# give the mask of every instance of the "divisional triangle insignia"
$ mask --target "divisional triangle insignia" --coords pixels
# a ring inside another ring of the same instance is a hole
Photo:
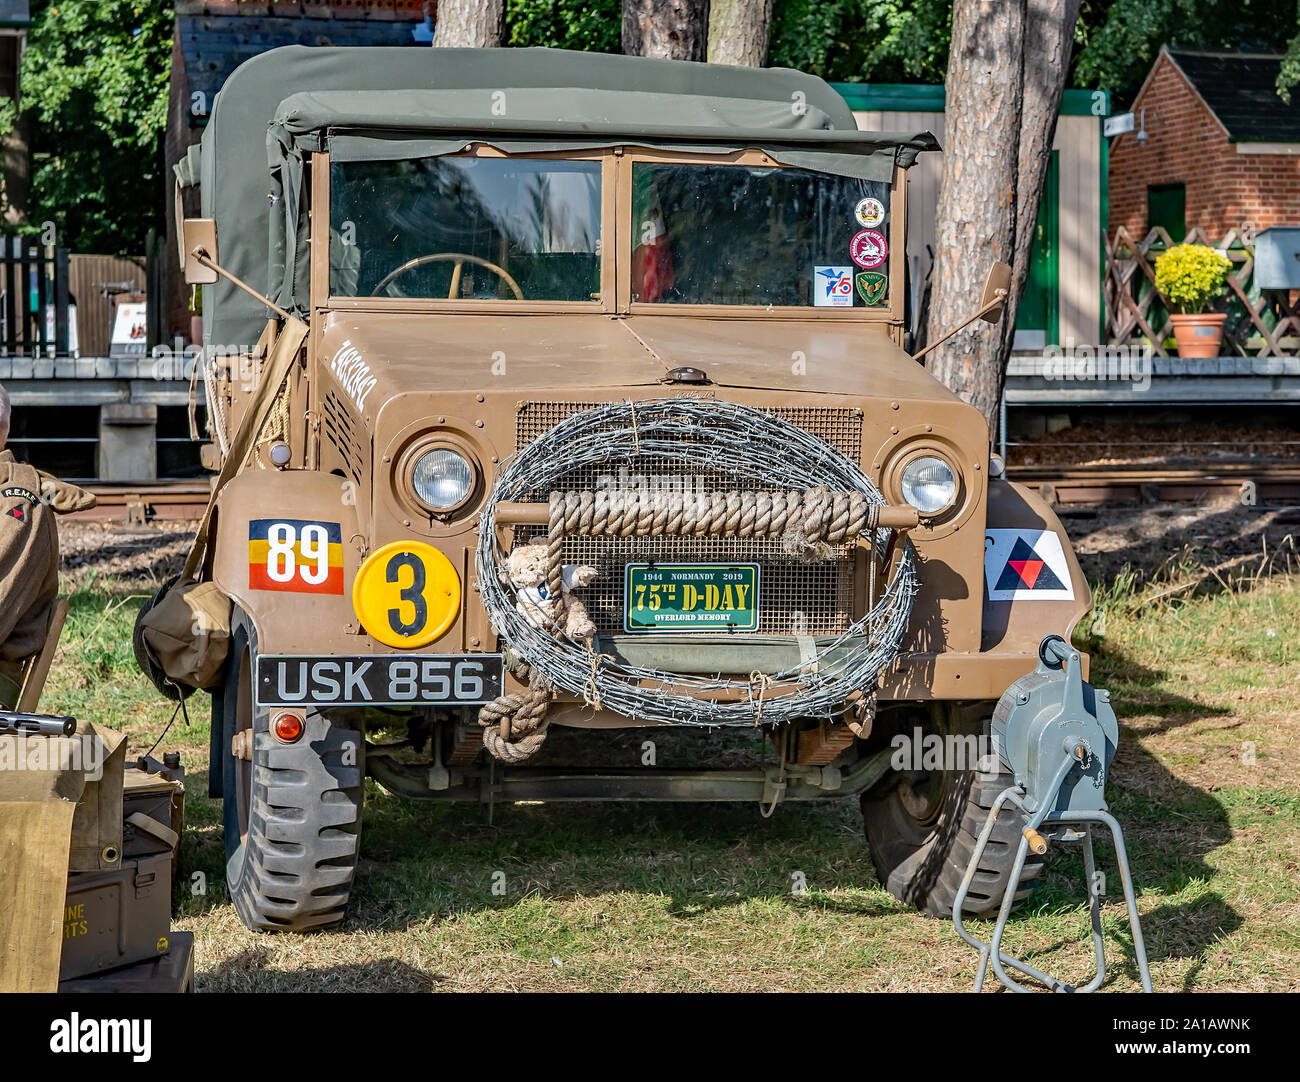
[[[1063,590],[1067,588],[1049,566],[1047,562],[1023,537],[1018,537],[1015,542],[995,586],[996,591],[1037,590]]]

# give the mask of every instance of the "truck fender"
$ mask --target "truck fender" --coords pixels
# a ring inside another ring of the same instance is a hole
[[[1075,626],[1091,608],[1091,592],[1068,537],[1057,516],[1039,494],[1022,485],[1001,478],[989,482],[986,524],[981,649],[985,651],[1033,653],[1045,634],[1058,633],[1068,640]],[[1024,578],[1013,581],[1018,572],[1007,567],[1014,561],[1024,566],[1036,588],[1027,587]]]
[[[245,470],[222,489],[216,505],[216,536],[211,578],[253,620],[261,653],[366,653],[370,639],[362,634],[351,601],[351,587],[367,547],[359,528],[353,486],[344,478],[315,470]],[[313,526],[307,537],[314,551],[323,537],[328,540],[328,570],[319,582],[308,581],[321,576],[320,560],[304,560],[301,549],[304,528]],[[268,536],[273,528],[277,551],[272,556]],[[291,570],[284,550],[286,545],[293,546]]]

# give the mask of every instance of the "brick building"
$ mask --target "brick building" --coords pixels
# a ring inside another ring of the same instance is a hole
[[[1114,139],[1110,148],[1108,227],[1112,233],[1121,225],[1137,238],[1155,226],[1163,226],[1177,242],[1193,226],[1212,239],[1249,223],[1255,230],[1278,225],[1300,225],[1300,87],[1287,105],[1274,89],[1282,60],[1281,55],[1190,51],[1163,47],[1134,102],[1135,130]]]

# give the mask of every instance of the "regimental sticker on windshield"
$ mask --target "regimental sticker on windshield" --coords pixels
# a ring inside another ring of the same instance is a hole
[[[858,266],[867,269],[877,268],[884,263],[888,255],[888,242],[882,233],[873,229],[867,229],[856,234],[851,243],[850,252],[851,257]]]
[[[1073,600],[1074,596],[1068,564],[1058,535],[1050,530],[1018,529],[991,529],[986,531],[984,568],[989,601],[1036,601]]]
[[[853,268],[848,266],[815,266],[813,280],[814,306],[853,307]]]
[[[861,271],[855,277],[856,288],[867,306],[878,306],[886,303],[888,291],[888,274],[878,271]]]
[[[877,226],[884,220],[885,212],[881,201],[874,198],[864,198],[855,205],[855,217],[859,224],[865,227],[872,227]]]

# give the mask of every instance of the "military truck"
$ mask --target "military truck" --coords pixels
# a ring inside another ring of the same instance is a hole
[[[1069,635],[1091,598],[1062,526],[1038,495],[1006,479],[985,422],[905,352],[907,168],[937,144],[929,133],[863,132],[835,90],[808,74],[546,50],[336,49],[290,46],[248,60],[224,83],[199,146],[178,163],[178,233],[186,280],[201,289],[213,497],[185,577],[215,586],[232,601],[230,651],[212,692],[212,791],[224,799],[229,890],[250,929],[306,930],[342,919],[357,864],[364,777],[413,800],[751,801],[768,814],[782,802],[858,797],[879,880],[895,895],[934,915],[949,912],[986,809],[1008,782],[994,757],[960,762],[951,753],[987,734],[994,702],[1035,664],[1044,633]],[[570,750],[605,729],[650,734],[666,727],[720,747],[732,729],[764,736],[751,761],[683,769],[668,760],[595,766]],[[969,912],[986,913],[1007,889],[1016,834],[996,835],[966,897]],[[980,314],[994,321],[1006,281],[994,278]],[[1026,893],[1041,865],[1031,859],[1015,889]]]

